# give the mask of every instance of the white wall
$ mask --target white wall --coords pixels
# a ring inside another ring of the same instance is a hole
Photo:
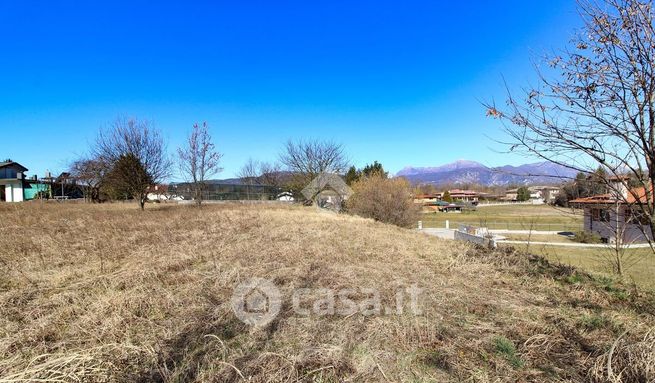
[[[23,202],[23,192],[21,180],[16,182],[13,182],[5,184],[5,194],[6,202]]]
[[[454,237],[456,240],[465,241],[488,247],[496,248],[496,243],[493,239],[475,235],[471,234],[458,230],[454,231]]]
[[[584,212],[584,226],[585,230],[597,233],[603,238],[608,238],[611,242],[615,242],[617,232],[623,232],[623,244],[646,242],[651,238],[650,230],[647,225],[640,228],[638,224],[624,224],[625,214],[624,209],[621,209],[618,215],[618,220],[619,224],[625,225],[621,230],[617,230],[617,214],[615,208],[610,208],[610,217],[609,222],[604,222],[592,220],[591,209],[586,208]]]

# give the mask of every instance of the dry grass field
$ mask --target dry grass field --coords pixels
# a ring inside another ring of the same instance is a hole
[[[507,250],[494,253],[364,219],[298,207],[215,205],[198,209],[188,206],[147,206],[143,213],[133,205],[27,204],[0,206],[0,382],[50,381],[65,382],[359,382],[384,381],[427,382],[528,382],[634,382],[655,380],[655,301],[651,294]],[[289,297],[296,288],[376,288],[385,302],[393,299],[396,289],[414,284],[423,289],[419,301],[421,314],[303,316],[294,311]],[[272,280],[285,297],[279,315],[265,327],[249,327],[236,318],[229,301],[235,286],[252,276]],[[608,356],[612,370],[608,378]]]

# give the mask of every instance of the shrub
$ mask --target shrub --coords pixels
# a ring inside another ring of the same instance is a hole
[[[346,202],[346,207],[348,211],[354,214],[403,227],[410,227],[416,224],[421,207],[414,203],[412,197],[409,182],[403,178],[397,178],[387,179],[378,174],[374,174],[371,176],[362,178],[354,183],[352,187],[354,193]]]
[[[601,243],[602,241],[601,236],[596,233],[589,232],[585,231],[579,231],[575,233],[574,237],[574,241],[582,243],[586,243],[593,244]]]
[[[528,188],[526,187],[520,187],[517,191],[517,201],[526,201],[530,200],[531,196],[531,194]]]

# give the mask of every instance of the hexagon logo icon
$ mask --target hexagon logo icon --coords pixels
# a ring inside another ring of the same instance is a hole
[[[342,202],[348,199],[353,193],[352,189],[350,188],[338,174],[322,172],[314,178],[301,192],[305,198],[314,202],[320,207],[328,208],[332,208],[336,210],[340,210]]]
[[[264,326],[269,323],[278,315],[282,303],[280,291],[271,281],[261,278],[251,278],[237,285],[233,293],[231,301],[232,308],[235,314],[240,320],[249,325],[257,327]]]

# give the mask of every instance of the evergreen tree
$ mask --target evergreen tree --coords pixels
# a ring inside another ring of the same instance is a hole
[[[375,160],[373,164],[367,164],[363,169],[361,172],[365,177],[369,177],[376,174],[381,176],[382,178],[386,178],[388,177],[388,173],[384,171],[382,164]]]
[[[355,166],[351,166],[345,175],[345,180],[346,184],[350,186],[351,185],[359,179],[361,175],[361,172],[356,169]]]
[[[530,192],[527,187],[523,186],[519,188],[517,192],[517,201],[526,201],[530,200]]]
[[[124,199],[133,198],[138,200],[142,208],[147,198],[147,188],[153,184],[153,178],[150,176],[138,157],[132,154],[126,154],[119,157],[109,173],[106,176],[105,189],[107,193],[116,199]]]

